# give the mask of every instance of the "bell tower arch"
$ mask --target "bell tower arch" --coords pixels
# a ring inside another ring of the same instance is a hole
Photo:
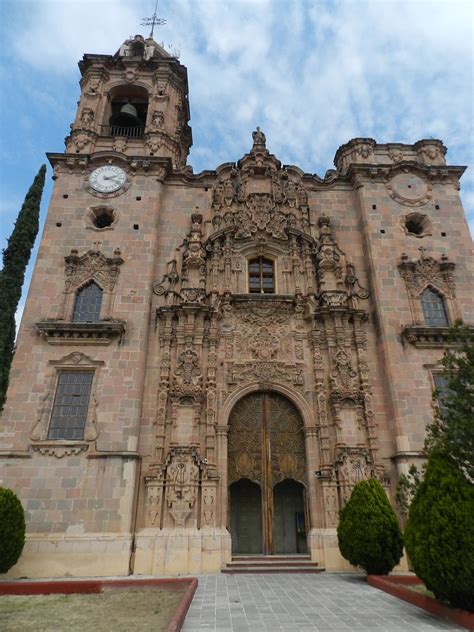
[[[85,54],[79,64],[81,75],[81,95],[76,117],[71,127],[71,133],[66,139],[67,153],[90,154],[103,151],[112,151],[131,156],[144,156],[170,158],[174,168],[184,167],[192,142],[191,128],[188,123],[190,116],[188,97],[188,85],[186,68],[151,38],[144,39],[141,35],[136,35],[123,43],[115,55]]]

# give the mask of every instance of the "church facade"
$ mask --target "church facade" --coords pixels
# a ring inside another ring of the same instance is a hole
[[[337,149],[334,168],[321,177],[281,163],[269,150],[264,133],[257,127],[244,157],[196,175],[186,162],[192,141],[186,68],[153,41],[137,36],[126,41],[115,55],[86,54],[81,62],[81,98],[64,153],[47,155],[54,170],[54,189],[18,339],[0,435],[0,482],[18,493],[27,513],[27,543],[12,576],[164,574],[220,572],[235,554],[306,555],[329,571],[348,568],[338,552],[336,532],[339,511],[360,479],[378,477],[393,502],[399,474],[422,461],[425,427],[433,418],[432,390],[443,385],[439,370],[449,326],[457,319],[473,324],[472,245],[458,190],[464,167],[446,165],[444,143],[431,139],[409,145],[356,138]]]

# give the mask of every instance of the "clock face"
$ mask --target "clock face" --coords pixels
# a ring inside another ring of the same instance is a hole
[[[126,182],[126,174],[124,170],[119,167],[111,165],[105,165],[95,169],[89,176],[89,185],[96,191],[102,193],[110,193],[118,191]]]

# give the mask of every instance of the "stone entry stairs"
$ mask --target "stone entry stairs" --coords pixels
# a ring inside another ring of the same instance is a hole
[[[326,570],[315,562],[311,561],[310,555],[233,555],[231,560],[221,572],[229,574],[260,573],[319,573]]]

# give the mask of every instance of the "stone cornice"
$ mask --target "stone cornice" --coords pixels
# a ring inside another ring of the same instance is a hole
[[[92,323],[82,322],[44,321],[36,323],[36,327],[41,336],[51,345],[109,345],[113,338],[119,337],[122,338],[125,332],[125,322],[120,320],[111,320]]]
[[[57,167],[67,169],[71,172],[78,169],[83,172],[87,169],[91,169],[101,163],[111,161],[120,163],[124,166],[129,168],[132,173],[141,171],[152,174],[156,172],[165,177],[172,172],[172,163],[170,158],[139,155],[133,155],[127,156],[114,151],[101,151],[90,154],[50,153],[46,154],[51,165],[56,171]]]
[[[457,342],[449,340],[450,327],[432,327],[421,325],[412,325],[408,326],[402,326],[402,329],[401,333],[402,339],[420,348],[436,348],[453,347],[457,346]],[[474,326],[469,326],[469,328],[474,334]]]
[[[443,181],[450,179],[458,181],[466,170],[467,166],[429,165],[424,165],[414,161],[409,161],[397,164],[362,164],[352,163],[347,170],[347,176],[354,182],[364,176],[368,180],[375,180],[384,182],[393,175],[401,171],[408,173],[420,173],[432,181]]]

